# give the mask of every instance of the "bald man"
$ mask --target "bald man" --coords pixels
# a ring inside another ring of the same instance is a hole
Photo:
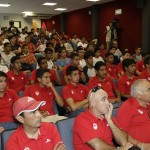
[[[101,87],[97,86],[92,89],[89,93],[88,97],[89,103],[89,109],[84,112],[78,116],[75,120],[73,131],[74,150],[94,150],[92,149],[99,150],[118,150],[116,149],[123,150],[127,150],[131,145],[127,143],[127,134],[118,128],[116,124],[114,122],[114,118],[112,121],[112,111],[113,107],[111,103],[109,103],[107,94]],[[122,146],[115,148],[112,142],[112,138],[114,137],[118,144]]]

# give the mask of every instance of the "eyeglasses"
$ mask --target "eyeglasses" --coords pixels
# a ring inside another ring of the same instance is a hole
[[[100,89],[104,89],[100,86],[96,86],[90,91],[94,93],[98,91]]]

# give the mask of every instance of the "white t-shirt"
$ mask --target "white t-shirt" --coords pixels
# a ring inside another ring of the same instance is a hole
[[[103,58],[100,56],[99,58],[93,57],[93,66],[95,66],[95,64],[99,61],[103,61],[104,62]]]

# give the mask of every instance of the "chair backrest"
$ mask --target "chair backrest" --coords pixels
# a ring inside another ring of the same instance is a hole
[[[2,150],[5,150],[5,145],[7,141],[10,136],[16,129],[13,129],[9,130],[4,130],[6,131],[2,132],[1,137],[1,142]]]
[[[73,132],[74,118],[69,118],[71,119],[62,120],[57,122],[56,124],[61,137],[63,141],[66,146],[66,149],[69,150],[74,150],[73,145]]]
[[[62,95],[62,91],[64,87],[65,86],[56,86],[56,88],[55,86],[56,90],[61,97]]]
[[[119,107],[124,103],[122,101],[114,104],[113,105],[113,109],[112,116],[115,117],[117,116],[117,114]]]

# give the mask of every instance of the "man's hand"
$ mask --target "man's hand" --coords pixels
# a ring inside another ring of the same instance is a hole
[[[4,130],[4,129],[1,125],[0,127],[0,132],[1,134]]]
[[[53,150],[66,150],[66,149],[65,145],[61,142],[58,142],[55,146]]]
[[[40,112],[43,118],[44,117],[49,116],[50,115],[48,111],[41,110]]]
[[[108,108],[108,112],[109,113],[105,114],[105,119],[106,117],[107,122],[111,121],[112,114],[113,106],[110,102]]]

